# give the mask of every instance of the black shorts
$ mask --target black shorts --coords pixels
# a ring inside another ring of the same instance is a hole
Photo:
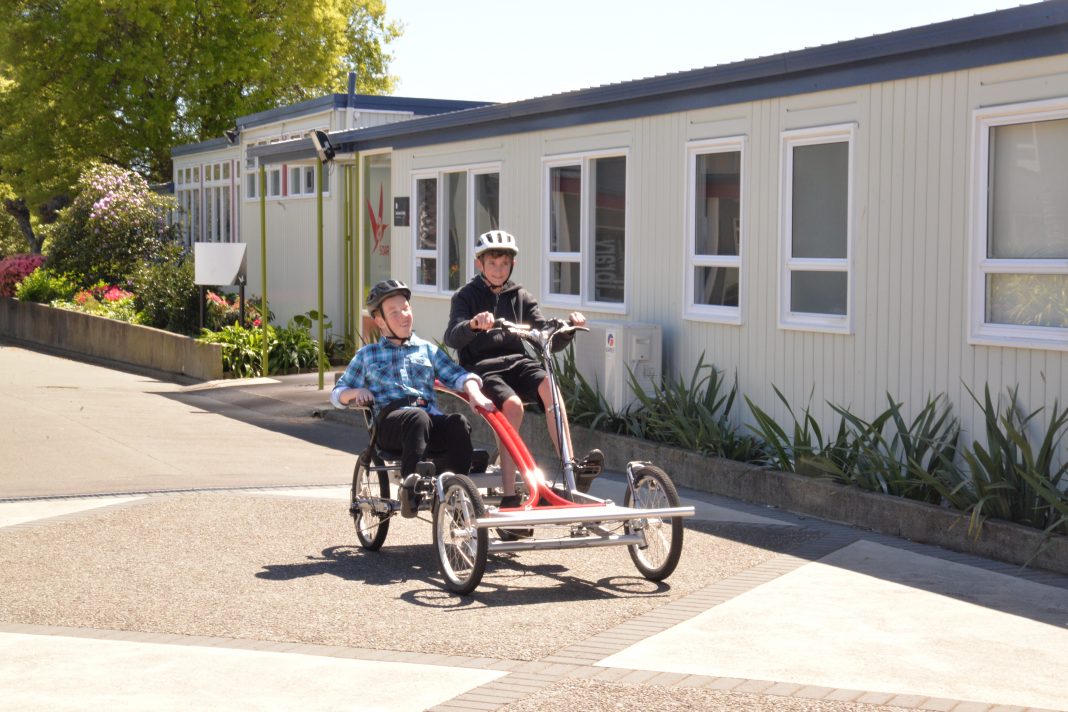
[[[541,401],[538,394],[538,389],[542,381],[547,378],[547,373],[538,363],[531,359],[522,359],[502,371],[496,371],[481,376],[483,383],[482,392],[489,397],[498,408],[511,396],[516,395],[525,403],[531,402],[541,405]]]

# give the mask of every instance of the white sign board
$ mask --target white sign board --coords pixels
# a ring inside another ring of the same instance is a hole
[[[216,243],[196,242],[194,246],[195,273],[194,280],[196,285],[223,286],[243,283],[246,275],[246,243]]]

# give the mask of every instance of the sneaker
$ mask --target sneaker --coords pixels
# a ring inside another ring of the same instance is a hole
[[[401,483],[398,489],[398,496],[401,507],[401,515],[405,518],[411,518],[417,515],[420,498],[415,488],[420,479],[420,474],[416,473],[411,473]]]
[[[520,539],[529,538],[533,536],[533,530],[529,528],[516,528],[508,529],[499,527],[496,531],[502,541],[514,541]],[[514,508],[520,506],[522,499],[520,495],[516,494],[502,497],[497,509]]]
[[[591,487],[594,480],[603,472],[604,466],[604,455],[600,450],[595,448],[590,451],[582,460],[575,463],[575,468],[574,472],[576,481],[576,489],[582,493],[587,493]]]
[[[497,508],[512,508],[520,506],[522,500],[519,494],[514,494],[512,495],[502,496],[501,500]]]

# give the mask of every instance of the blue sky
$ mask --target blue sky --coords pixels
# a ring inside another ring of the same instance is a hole
[[[386,0],[388,18],[404,22],[406,34],[390,46],[394,57],[390,72],[400,78],[395,95],[471,100],[512,101],[758,57],[1030,4],[1034,0],[897,0],[893,2],[864,0],[744,0],[730,3],[719,0],[657,0],[642,3],[596,0]]]

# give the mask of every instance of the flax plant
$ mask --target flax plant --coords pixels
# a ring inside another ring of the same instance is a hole
[[[986,517],[1005,519],[1052,533],[1068,533],[1068,495],[1061,484],[1068,472],[1068,457],[1059,447],[1068,425],[1068,410],[1061,410],[1055,400],[1046,428],[1036,449],[1028,435],[1029,424],[1045,409],[1041,407],[1025,416],[1018,400],[1018,387],[1008,389],[1008,398],[1003,408],[995,405],[987,385],[982,402],[969,388],[969,393],[983,412],[987,444],[976,441],[963,453],[976,497],[971,510],[970,531],[978,531]]]
[[[653,383],[651,392],[646,393],[631,372],[629,376],[630,387],[637,399],[636,410],[623,415],[629,434],[656,442],[663,442],[708,455],[714,455],[747,462],[762,454],[756,439],[739,433],[730,416],[737,394],[737,380],[728,388],[722,373],[712,365],[704,363],[702,355],[689,379],[665,377]]]

